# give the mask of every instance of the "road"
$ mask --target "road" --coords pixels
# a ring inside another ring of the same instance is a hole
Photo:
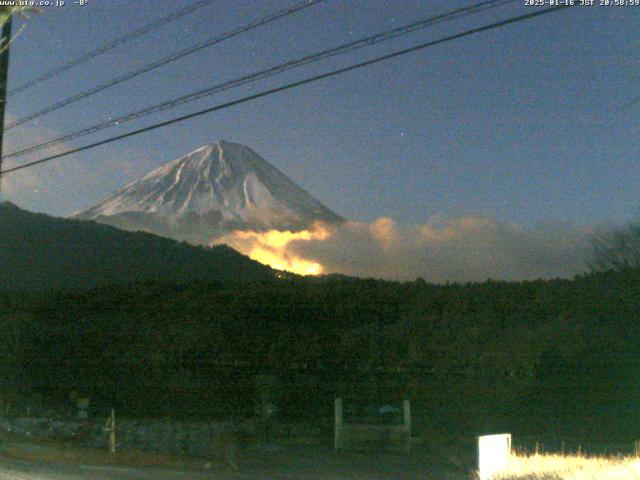
[[[140,468],[81,465],[70,466],[35,464],[19,461],[0,459],[0,480],[166,480],[184,480],[188,479],[201,480],[215,479],[220,480],[249,478],[239,474],[232,473],[227,476],[222,476],[218,473],[210,472],[200,472],[150,468]]]
[[[211,470],[183,470],[153,467],[133,467],[83,464],[75,465],[56,464],[9,459],[0,456],[0,480],[203,480],[406,480],[447,480],[468,478],[468,472],[435,465],[430,457],[416,452],[412,455],[336,453],[329,449],[301,449],[296,451],[288,450],[269,454],[264,452],[244,457],[239,471],[214,466]]]

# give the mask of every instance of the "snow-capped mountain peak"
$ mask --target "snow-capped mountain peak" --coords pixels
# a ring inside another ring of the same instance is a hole
[[[142,230],[196,243],[207,243],[233,230],[263,231],[272,229],[297,231],[306,229],[316,222],[332,224],[341,222],[342,218],[327,208],[248,147],[223,140],[201,147],[152,171],[143,178],[128,185],[88,209],[74,214],[74,218],[94,220],[130,230]]]

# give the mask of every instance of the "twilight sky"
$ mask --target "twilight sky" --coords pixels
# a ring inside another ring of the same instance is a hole
[[[639,49],[640,7],[595,6],[575,8],[479,34],[219,112],[7,176],[4,182],[5,196],[25,208],[62,216],[86,207],[156,167],[218,138],[248,145],[341,216],[372,226],[381,218],[388,218],[402,228],[433,223],[433,219],[479,218],[533,231],[551,223],[584,231],[601,224],[626,221],[640,212],[639,107],[624,107],[640,95]],[[471,3],[466,1],[327,0],[322,3],[161,68],[10,131],[5,138],[5,151],[55,136],[281,62]],[[42,15],[33,16],[12,47],[8,88],[15,87],[85,52],[191,3],[165,0],[91,0],[81,8],[71,0],[63,7],[47,7]],[[8,100],[8,119],[16,119],[119,74],[294,3],[281,0],[219,1]],[[340,66],[535,9],[520,3],[441,25],[256,84],[226,92],[66,145],[76,146]],[[38,154],[7,165],[39,158]]]

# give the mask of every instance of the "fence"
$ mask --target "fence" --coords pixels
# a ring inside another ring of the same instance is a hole
[[[384,449],[398,451],[408,451],[411,447],[411,412],[409,399],[403,401],[402,424],[388,423],[348,423],[344,421],[343,402],[341,398],[335,398],[335,417],[334,446],[335,450],[375,450]]]

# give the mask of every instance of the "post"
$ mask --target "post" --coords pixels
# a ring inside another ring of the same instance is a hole
[[[411,428],[411,409],[409,400],[403,400],[404,421],[404,425],[406,436],[407,434],[406,450],[409,451],[411,447],[411,435],[412,437]]]
[[[2,27],[2,38],[0,42],[0,128],[0,201],[2,198],[2,151],[6,97],[8,78],[9,56],[11,35],[12,21],[11,15],[10,14]]]
[[[76,405],[78,413],[78,418],[86,420],[88,417],[88,410],[90,401],[89,398],[80,398],[76,400]]]
[[[116,428],[115,413],[115,409],[111,409],[111,429],[109,439],[110,454],[115,454],[116,446]]]
[[[104,430],[109,433],[108,443],[109,453],[113,455],[116,449],[116,435],[115,431],[116,427],[115,416],[115,409],[112,409],[110,415],[107,420]]]
[[[336,451],[340,450],[342,448],[343,434],[343,407],[341,398],[335,398],[335,419],[334,442],[334,447]]]

